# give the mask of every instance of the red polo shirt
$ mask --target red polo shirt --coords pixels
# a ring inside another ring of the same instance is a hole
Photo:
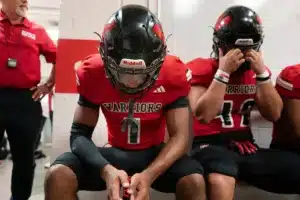
[[[12,25],[3,12],[1,10],[0,15],[0,84],[0,88],[30,88],[37,85],[40,82],[41,74],[40,55],[43,55],[48,63],[55,63],[56,59],[56,47],[44,28],[32,22],[25,18],[22,24]],[[14,68],[9,68],[7,65],[8,59],[13,59],[17,61],[17,66]]]

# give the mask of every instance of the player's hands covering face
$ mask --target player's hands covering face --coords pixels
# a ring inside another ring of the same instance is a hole
[[[151,177],[145,172],[140,172],[142,173],[137,173],[132,176],[131,179],[130,186],[128,192],[131,196],[130,200],[150,200],[150,195],[151,181]]]
[[[115,168],[112,166],[108,166],[108,169],[105,170],[105,172],[103,172],[103,176],[106,183],[107,188],[108,200],[119,200],[123,198],[120,196],[121,187],[126,188],[130,187],[129,186],[129,178],[126,172],[122,170],[119,170]]]
[[[240,49],[232,49],[226,53],[227,54],[223,56],[223,53],[221,49],[219,49],[219,69],[220,69],[230,74],[236,71],[240,66],[242,64],[245,62],[244,55]]]
[[[261,53],[262,52],[258,52],[252,49],[250,50],[249,50],[245,53],[245,57],[246,61],[250,62],[251,69],[258,75],[264,73],[265,69],[266,71],[265,67]]]

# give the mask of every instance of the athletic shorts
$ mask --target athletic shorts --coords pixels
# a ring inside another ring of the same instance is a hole
[[[99,148],[99,152],[108,160],[110,164],[117,168],[126,171],[129,176],[131,176],[136,173],[142,172],[158,155],[163,148],[164,144],[159,145],[145,150],[129,150],[131,151],[114,148]],[[77,190],[98,191],[106,190],[106,186],[105,182],[101,179],[100,174],[100,170],[96,170],[87,164],[81,161],[77,156],[70,152],[66,152],[57,158],[52,165],[61,164],[66,166],[73,170],[77,177],[79,189]],[[176,185],[179,180],[184,177],[193,174],[203,174],[203,169],[200,163],[190,158],[189,156],[185,155],[180,159],[175,162],[167,171],[157,178],[157,180],[153,183],[152,188],[158,191],[166,193],[176,193]]]
[[[212,142],[208,142],[206,139],[204,144],[197,143],[197,144],[193,146],[192,154],[192,158],[202,164],[206,176],[212,173],[217,173],[227,175],[246,182],[249,184],[270,192],[282,194],[300,194],[300,187],[298,186],[300,183],[300,155],[292,152],[275,149],[267,149],[259,148],[255,154],[247,155],[243,155],[229,148],[229,143],[217,143],[213,142],[219,140],[212,138]]]

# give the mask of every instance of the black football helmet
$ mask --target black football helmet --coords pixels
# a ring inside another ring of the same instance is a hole
[[[154,14],[150,12],[148,8],[138,5],[127,5],[122,7],[113,14],[105,26],[101,39],[100,48],[99,50],[104,62],[107,77],[111,80],[112,84],[122,91],[128,94],[135,94],[141,92],[150,87],[151,87],[157,78],[165,57],[166,55],[166,46],[165,39],[161,24],[160,22]]]
[[[234,48],[238,48],[242,50],[253,49],[259,51],[264,38],[262,25],[260,16],[256,12],[249,8],[244,6],[233,6],[226,9],[221,15],[218,19],[216,23],[214,28],[213,39],[213,53],[217,59],[219,55],[219,47],[225,55],[230,49]]]

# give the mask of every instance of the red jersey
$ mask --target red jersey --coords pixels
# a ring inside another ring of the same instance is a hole
[[[283,96],[289,98],[296,99],[300,99],[300,64],[298,65],[286,67],[284,70],[282,70],[280,74],[277,78],[276,83],[276,88],[279,93]]]
[[[56,63],[56,47],[44,28],[30,21],[26,17],[21,24],[13,25],[10,23],[6,15],[1,10],[0,12],[0,71],[1,76],[0,83],[0,88],[10,87],[13,88],[30,88],[37,85],[40,81],[41,77],[40,55],[43,55],[48,63]],[[16,63],[16,67],[12,68],[8,68],[8,60],[14,60]]]
[[[256,95],[256,84],[255,73],[251,70],[241,70],[231,74],[224,98],[224,103],[219,113],[210,123],[206,124],[201,123],[194,117],[194,132],[195,136],[201,136],[217,134],[236,131],[241,131],[250,132],[250,113],[255,103],[254,99]],[[206,59],[198,58],[188,63],[187,66],[192,72],[192,76],[191,85],[199,85],[208,88],[213,80],[215,74],[218,69],[218,62],[214,59]]]
[[[140,98],[135,101],[134,108],[134,117],[138,123],[137,127],[132,127],[128,127],[127,131],[122,133],[121,126],[122,121],[128,117],[128,104],[129,100],[134,95],[127,95],[114,88],[110,81],[106,76],[104,66],[101,58],[99,54],[88,56],[77,70],[77,76],[78,92],[89,101],[100,106],[107,122],[108,134],[108,141],[112,146],[127,149],[144,149],[162,143],[164,139],[166,127],[164,112],[164,107],[176,101],[178,98],[188,96],[190,88],[188,80],[190,77],[190,73],[182,62],[176,57],[167,55],[165,59],[158,78],[152,87]],[[136,131],[130,131],[134,128]]]
[[[279,94],[283,97],[293,99],[300,99],[300,63],[299,65],[289,66],[282,70],[276,81],[276,88]],[[287,130],[284,128],[276,126],[276,122],[273,127],[273,138],[276,138],[279,134],[284,135],[286,136],[291,135],[290,130],[291,129]],[[284,133],[284,130],[288,131],[288,133]],[[278,125],[280,124],[277,121]]]

